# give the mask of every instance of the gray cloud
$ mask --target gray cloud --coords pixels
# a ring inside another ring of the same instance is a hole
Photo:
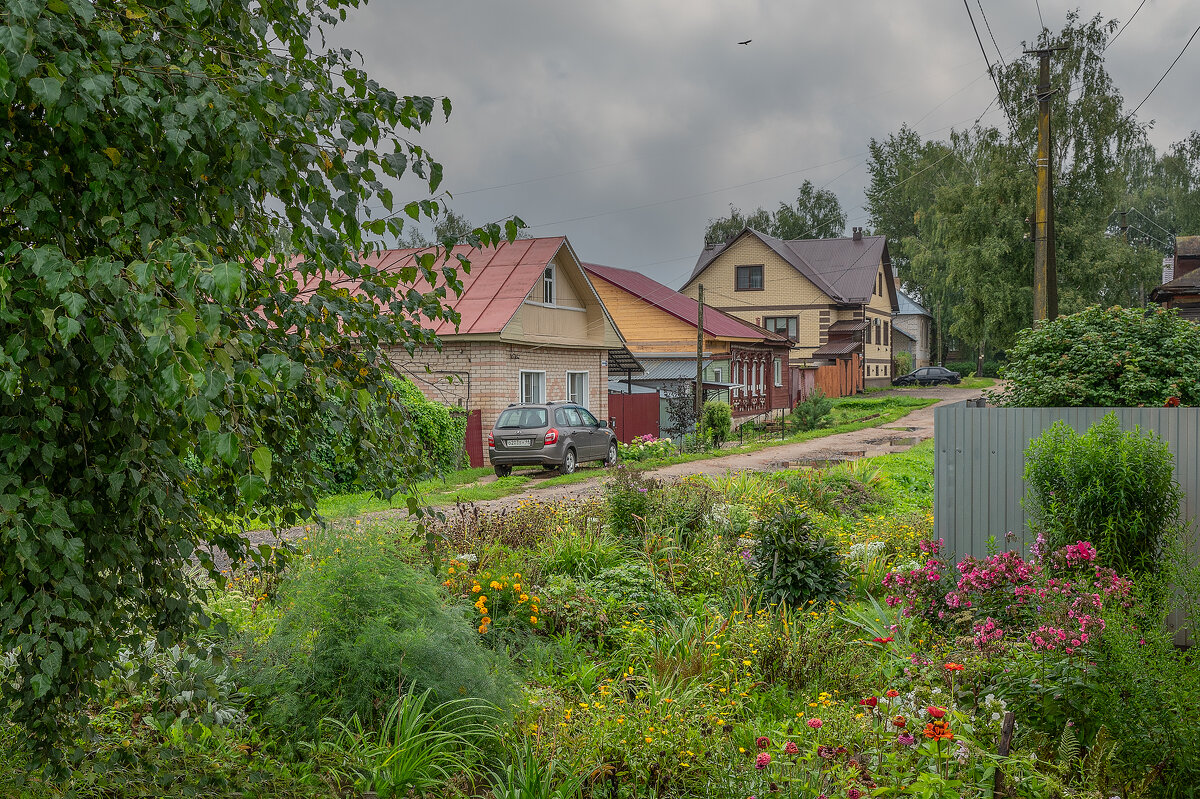
[[[643,271],[674,286],[690,273],[707,219],[725,213],[730,202],[746,209],[790,200],[804,178],[836,191],[854,224],[861,224],[867,142],[895,131],[906,121],[933,138],[968,124],[985,109],[994,92],[965,10],[955,1],[847,0],[831,3],[740,0],[615,0],[603,3],[554,3],[535,0],[411,3],[374,0],[336,30],[334,42],[361,50],[371,76],[400,93],[450,96],[455,106],[449,123],[436,125],[420,136],[444,165],[453,207],[477,223],[517,213],[540,235],[566,235],[584,259]],[[1150,0],[1108,53],[1108,66],[1129,107],[1137,104],[1179,51],[1200,19],[1188,0]],[[1138,116],[1157,120],[1151,138],[1160,149],[1200,126],[1200,97],[1195,87],[1200,45],[1194,44]],[[983,0],[989,23],[1006,60],[1020,56],[1020,44],[1039,32],[1034,0]],[[1081,8],[1081,14],[1127,19],[1140,0],[1109,0]],[[1072,4],[1040,0],[1047,26],[1058,28]],[[997,57],[976,5],[971,5],[991,59]],[[984,120],[1002,125],[1002,113],[994,106]]]

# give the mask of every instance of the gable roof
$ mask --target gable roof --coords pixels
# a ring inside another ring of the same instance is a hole
[[[450,292],[443,303],[458,312],[461,318],[458,326],[446,319],[424,320],[423,324],[439,336],[470,334],[499,334],[512,319],[551,261],[565,248],[574,261],[579,262],[566,238],[561,236],[504,242],[493,248],[481,249],[465,245],[455,246],[451,252],[449,264],[458,267],[456,256],[462,255],[470,261],[471,271],[457,270],[464,289],[459,297]],[[416,255],[433,252],[432,248],[406,248],[377,251],[358,259],[360,263],[388,272],[415,266]],[[423,293],[433,288],[419,275],[409,287]],[[315,288],[322,276],[312,276],[305,289]],[[589,282],[587,287],[599,304],[604,307]],[[605,318],[616,329],[605,308]],[[325,276],[336,284],[338,277]]]
[[[599,278],[694,327],[697,319],[698,302],[638,272],[590,263],[582,263],[584,270],[591,276]],[[786,337],[726,314],[706,305],[704,315],[704,333],[715,338],[747,338],[783,343],[789,341]]]
[[[903,291],[897,289],[897,298],[899,305],[898,315],[920,315],[932,317],[931,313]]]
[[[832,299],[845,304],[861,304],[869,302],[876,287],[876,277],[880,262],[884,263],[890,274],[890,263],[885,236],[863,236],[858,240],[847,238],[782,240],[746,227],[741,233],[723,244],[706,246],[685,286],[693,282],[729,246],[744,236],[751,235],[756,237]],[[898,303],[893,293],[892,300],[893,308]]]
[[[1200,294],[1200,269],[1196,269],[1186,273],[1182,276],[1157,287],[1150,292],[1150,300],[1156,302],[1162,302],[1174,296]]]

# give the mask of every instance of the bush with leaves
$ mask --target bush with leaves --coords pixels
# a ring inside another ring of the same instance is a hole
[[[207,622],[190,571],[193,554],[209,569],[208,544],[241,556],[248,545],[225,520],[256,513],[265,523],[288,526],[310,517],[327,476],[309,439],[288,453],[290,436],[326,412],[375,463],[368,486],[388,494],[429,472],[418,448],[393,444],[417,439],[400,403],[389,401],[382,416],[370,401],[386,391],[387,353],[435,344],[429,324],[458,318],[444,300],[460,288],[465,259],[432,249],[404,268],[384,273],[358,259],[401,235],[406,219],[434,218],[442,206],[432,198],[397,203],[391,185],[409,170],[435,193],[443,170],[414,139],[450,102],[389,92],[367,76],[353,50],[324,44],[354,1],[314,0],[310,3],[164,0],[136,5],[68,0],[6,4],[0,47],[0,97],[10,112],[1,119],[0,188],[6,206],[0,288],[0,651],[16,654],[15,687],[4,689],[13,714],[49,760],[65,751],[55,742],[84,723],[83,710],[120,652],[154,636],[164,646],[192,641]],[[486,246],[516,235],[518,222],[479,230],[471,243]]]
[[[1181,318],[1175,310],[1095,307],[1042,323],[1019,334],[1015,346],[1007,351],[1008,360],[1000,375],[1006,380],[1005,388],[994,396],[1001,405],[1017,407],[1131,407],[1141,405],[1160,407],[1173,396],[1186,406],[1200,405],[1200,326]]]
[[[1173,458],[1165,442],[1152,432],[1144,434],[1137,428],[1124,432],[1115,413],[1109,413],[1081,436],[1061,419],[1031,442],[1027,449],[1024,476],[1027,488],[1025,504],[1031,515],[1031,527],[1045,539],[1046,551],[1052,551],[1080,540],[1093,542],[1098,549],[1100,562],[1125,574],[1158,571],[1165,541],[1178,529],[1183,493],[1174,478]]]
[[[814,389],[809,395],[795,405],[791,415],[792,428],[796,431],[806,431],[814,429],[825,423],[832,410],[832,401],[826,397],[820,389]]]
[[[774,516],[760,522],[755,531],[757,541],[752,561],[763,599],[768,602],[785,604],[794,607],[812,600],[821,601],[841,598],[846,592],[840,553],[836,544],[830,539],[812,536],[811,520],[801,507],[791,506],[782,509]]]
[[[264,722],[280,730],[313,729],[325,715],[348,722],[354,715],[370,726],[402,685],[406,690],[429,691],[430,706],[470,696],[498,707],[508,707],[512,688],[505,660],[482,646],[481,637],[461,609],[448,604],[435,578],[402,562],[400,546],[383,533],[365,529],[350,536],[321,538],[313,542],[306,559],[298,563],[279,591],[277,603],[283,610],[269,638],[263,642],[248,641],[246,653],[238,668],[240,680],[254,697],[251,707]]]
[[[717,401],[709,401],[704,404],[702,428],[709,439],[713,447],[719,448],[728,440],[732,427],[732,410],[728,403]]]

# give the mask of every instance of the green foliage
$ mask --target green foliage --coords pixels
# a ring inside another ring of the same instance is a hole
[[[893,353],[894,369],[894,376],[900,376],[910,373],[914,368],[914,360],[912,352],[902,351],[896,351]]]
[[[946,368],[959,373],[963,377],[975,375],[978,368],[977,362],[973,361],[954,361],[945,363]],[[1005,365],[1003,361],[985,360],[983,367],[983,377],[994,378],[1000,377],[1000,371]]]
[[[618,467],[605,485],[604,492],[607,509],[608,522],[613,533],[620,538],[640,538],[645,529],[645,524],[655,493],[662,487],[655,479],[647,477],[640,471]]]
[[[297,564],[279,590],[278,601],[281,613],[270,637],[265,642],[249,641],[238,673],[254,698],[251,708],[264,722],[280,730],[313,729],[324,715],[347,721],[355,714],[368,725],[377,717],[379,705],[395,695],[398,687],[429,693],[429,701],[437,704],[470,696],[501,708],[511,699],[509,674],[503,661],[480,644],[480,637],[460,609],[446,603],[434,578],[404,563],[398,546],[380,533],[368,530],[349,536],[330,536],[313,542],[307,559]]]
[[[1186,406],[1200,405],[1200,326],[1180,318],[1175,311],[1156,309],[1148,312],[1132,308],[1101,308],[1096,306],[1024,331],[1008,354],[1008,364],[1002,372],[1007,384],[997,398],[1004,405],[1019,407],[1095,406],[1104,407],[1162,406],[1169,397],[1176,397]]]
[[[585,593],[598,601],[610,620],[628,619],[632,617],[666,619],[674,618],[678,613],[678,608],[673,601],[674,597],[667,591],[648,564],[641,560],[630,560],[604,570],[582,586]]]
[[[713,447],[719,448],[728,440],[732,427],[732,411],[728,403],[717,401],[708,401],[703,406],[702,428],[708,437]]]
[[[814,389],[809,395],[795,405],[791,414],[792,428],[797,431],[806,431],[814,429],[826,422],[833,408],[833,402],[824,395],[820,389]]]
[[[1099,561],[1123,574],[1159,571],[1166,538],[1177,530],[1183,493],[1173,478],[1173,458],[1165,442],[1154,433],[1142,434],[1139,428],[1123,432],[1115,413],[1110,413],[1081,436],[1061,420],[1031,442],[1027,449],[1024,476],[1028,491],[1025,503],[1031,515],[1031,527],[1045,537],[1048,552],[1080,540],[1093,542],[1098,549]]]
[[[800,508],[783,508],[777,515],[760,523],[756,531],[758,538],[753,560],[756,576],[765,601],[797,607],[809,601],[822,601],[841,598],[845,591],[839,551],[832,540],[811,535],[811,523],[806,513]]]
[[[481,740],[496,737],[489,725],[495,718],[495,711],[473,699],[457,700],[428,708],[429,692],[418,694],[408,692],[393,702],[377,728],[365,727],[357,713],[346,722],[331,718],[328,723],[336,732],[336,737],[320,742],[314,749],[319,759],[329,763],[333,772],[350,777],[355,789],[372,792],[385,799],[391,799],[438,790],[454,776],[469,771],[479,758]]]
[[[431,194],[441,185],[442,169],[413,139],[439,116],[449,115],[450,100],[395,94],[369,79],[352,50],[325,46],[332,28],[356,2],[314,0],[310,3],[160,0],[139,5],[55,0],[6,4],[0,48],[0,97],[10,112],[3,119],[0,190],[5,206],[0,296],[0,650],[15,655],[17,679],[6,693],[14,715],[50,759],[62,753],[53,742],[76,728],[118,652],[153,636],[163,645],[189,641],[206,624],[189,573],[193,554],[207,567],[210,545],[241,557],[247,544],[225,520],[255,514],[283,527],[312,516],[319,486],[329,483],[315,447],[287,450],[290,437],[323,413],[375,462],[368,487],[390,493],[428,471],[417,447],[390,443],[417,440],[399,402],[389,402],[381,418],[369,401],[385,393],[389,349],[414,350],[435,340],[421,323],[458,319],[443,300],[460,288],[464,262],[432,250],[407,267],[383,274],[355,259],[403,233],[404,224],[438,212],[437,200],[397,201],[388,185],[410,171]],[[476,230],[471,241],[485,246],[516,235],[518,221]],[[408,290],[421,277],[429,289]]]
[[[572,799],[580,794],[586,775],[574,775],[558,761],[542,762],[537,756],[533,748],[527,742],[512,752],[506,767],[494,773],[492,791],[494,799]]]
[[[774,213],[759,208],[745,217],[739,209],[731,205],[729,216],[709,220],[704,236],[706,244],[721,244],[747,227],[774,237],[786,240],[839,237],[844,233],[848,219],[835,194],[831,190],[815,187],[810,180],[805,180],[799,189],[796,201],[792,204],[781,202]]]

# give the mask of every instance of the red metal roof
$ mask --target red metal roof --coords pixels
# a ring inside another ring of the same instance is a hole
[[[697,300],[683,295],[640,273],[628,270],[588,263],[583,263],[583,267],[590,276],[599,278],[656,307],[690,325],[696,325],[698,305]],[[706,305],[704,315],[704,333],[716,338],[735,338],[764,340],[773,343],[787,343],[785,337],[731,316]]]
[[[458,275],[463,284],[462,295],[455,297],[451,291],[444,304],[455,309],[462,316],[458,327],[446,320],[427,320],[427,326],[440,336],[459,334],[498,334],[512,318],[549,263],[567,240],[563,237],[524,239],[483,250],[467,246],[454,247],[449,264],[458,266],[454,256],[463,255],[471,262],[470,273],[459,268]],[[414,255],[429,252],[429,248],[419,249],[398,249],[379,251],[359,259],[362,263],[390,272],[414,264]],[[419,276],[411,288],[421,292],[430,292],[431,286]],[[305,288],[314,288],[321,278],[311,278]],[[325,276],[332,282],[337,283],[337,276]]]

